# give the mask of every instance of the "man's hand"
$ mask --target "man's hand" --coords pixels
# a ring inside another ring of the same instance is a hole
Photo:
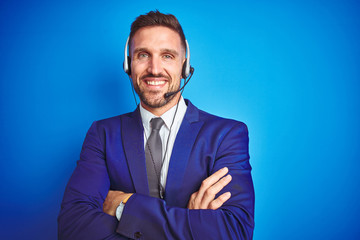
[[[117,207],[118,207],[121,202],[128,197],[132,195],[131,193],[125,193],[121,191],[116,191],[110,190],[103,204],[103,211],[108,214],[112,216],[115,216]]]
[[[228,172],[228,168],[226,167],[219,170],[207,178],[203,181],[199,190],[191,195],[187,208],[192,209],[211,209],[215,210],[222,206],[224,202],[225,202],[231,197],[231,193],[229,192],[224,193],[215,199],[216,194],[220,192],[232,179],[231,174],[224,177]]]

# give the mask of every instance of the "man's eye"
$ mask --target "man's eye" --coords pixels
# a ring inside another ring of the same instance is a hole
[[[167,54],[162,56],[166,59],[172,59],[173,57],[174,56],[170,55]]]
[[[140,58],[147,58],[148,56],[149,55],[145,53],[141,53],[137,56]]]

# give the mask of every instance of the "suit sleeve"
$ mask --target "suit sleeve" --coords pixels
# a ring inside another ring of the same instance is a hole
[[[127,237],[132,238],[136,235],[145,239],[252,239],[254,224],[254,192],[251,174],[251,167],[249,163],[248,144],[248,133],[246,125],[242,123],[238,123],[230,129],[224,134],[217,147],[214,165],[210,174],[211,174],[223,167],[228,167],[232,176],[232,180],[219,194],[229,191],[232,193],[231,197],[220,209],[214,210],[191,210],[183,208],[168,206],[165,201],[147,196],[135,194],[129,199],[125,206],[123,213],[116,231],[120,234]]]
[[[58,219],[58,239],[62,240],[67,239],[71,240],[75,239],[79,240],[84,239],[88,240],[111,239],[128,239],[120,235],[115,232],[118,222],[116,218],[104,213],[102,209],[102,206],[110,187],[110,182],[105,162],[105,151],[99,136],[96,122],[94,122],[87,134],[85,139],[77,166],[70,179],[66,188],[61,206],[61,210]]]

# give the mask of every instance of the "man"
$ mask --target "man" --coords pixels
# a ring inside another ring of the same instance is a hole
[[[125,59],[124,68],[131,78],[135,89],[140,98],[140,104],[134,112],[95,122],[89,130],[85,139],[78,164],[66,188],[59,218],[59,239],[247,239],[252,239],[254,223],[254,195],[248,151],[248,132],[245,124],[237,121],[216,117],[198,109],[189,101],[183,99],[179,90],[181,79],[189,76],[189,63],[185,53],[188,46],[182,29],[174,15],[166,15],[156,11],[139,16],[132,25],[129,40],[130,57]]]

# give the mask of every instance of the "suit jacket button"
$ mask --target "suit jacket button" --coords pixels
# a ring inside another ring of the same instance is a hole
[[[143,235],[142,234],[141,232],[135,232],[134,236],[136,240],[137,239],[139,238]]]

